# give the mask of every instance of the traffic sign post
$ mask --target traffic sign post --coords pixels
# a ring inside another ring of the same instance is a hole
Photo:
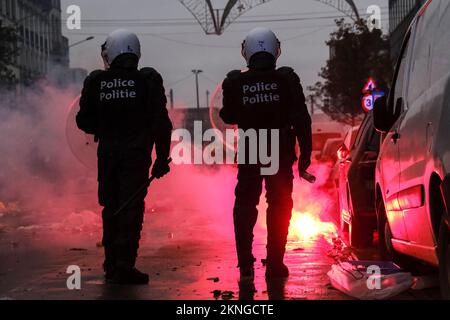
[[[384,96],[386,94],[385,93],[381,91],[377,91],[377,86],[375,81],[373,78],[369,78],[369,79],[364,87],[362,91],[364,95],[362,98],[362,107],[365,112],[369,112],[373,110],[375,103],[376,100]]]
[[[365,112],[370,112],[372,109],[373,111],[374,102],[374,98],[372,94],[367,94],[363,97],[362,102],[362,107]]]

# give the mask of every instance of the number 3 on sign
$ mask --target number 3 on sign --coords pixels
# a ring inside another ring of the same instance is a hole
[[[365,112],[369,112],[373,110],[374,102],[374,100],[373,95],[369,94],[367,95],[365,95],[362,100],[362,105],[363,109]]]

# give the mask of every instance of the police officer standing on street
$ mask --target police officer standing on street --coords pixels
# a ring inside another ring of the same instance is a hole
[[[281,52],[280,42],[272,31],[266,28],[256,28],[249,33],[242,45],[242,53],[248,64],[248,71],[231,71],[223,83],[223,106],[220,115],[225,123],[238,126],[242,130],[257,129],[278,129],[280,133],[279,150],[280,167],[276,175],[266,176],[261,175],[261,164],[239,163],[238,182],[235,192],[234,221],[237,252],[241,279],[252,279],[254,275],[254,265],[255,259],[252,253],[253,231],[258,215],[257,207],[262,191],[263,184],[265,180],[267,204],[267,226],[268,234],[266,279],[289,277],[289,271],[284,262],[285,250],[293,206],[293,165],[297,159],[295,149],[297,139],[300,146],[301,155],[298,164],[300,177],[304,177],[311,162],[312,142],[311,117],[308,112],[299,76],[289,67],[276,68],[276,64]]]
[[[85,132],[96,136],[99,142],[98,155],[99,202],[104,208],[102,215],[103,219],[103,242],[105,253],[104,267],[106,281],[119,284],[146,284],[150,281],[148,275],[139,271],[135,267],[144,217],[146,189],[122,210],[117,212],[149,179],[149,171],[152,164],[151,153],[155,146],[157,157],[152,169],[152,175],[158,179],[170,172],[168,160],[170,151],[172,124],[168,116],[166,96],[162,78],[158,72],[150,67],[137,70],[142,51],[137,35],[125,30],[117,30],[110,34],[102,48],[102,55],[106,70],[93,71],[85,81],[80,102],[80,110],[76,119],[78,127]]]

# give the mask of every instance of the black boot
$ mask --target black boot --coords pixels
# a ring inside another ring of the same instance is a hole
[[[285,249],[280,247],[277,251],[272,250],[268,250],[268,255],[266,269],[266,278],[270,279],[289,278],[289,271],[288,267],[284,263],[284,257]]]
[[[149,278],[148,274],[143,273],[136,269],[135,267],[137,256],[138,248],[137,241],[131,245],[129,243],[121,244],[116,244],[115,248],[116,258],[115,268],[113,277],[111,283],[115,284],[128,285],[145,285],[149,283]]]
[[[249,281],[253,281],[254,279],[254,266],[252,265],[253,266],[240,267],[240,281],[242,282]]]
[[[104,273],[105,280],[110,281],[113,277],[115,272],[116,266],[116,258],[115,254],[114,247],[110,246],[106,245],[108,246],[104,246],[105,254],[105,260],[103,265]]]
[[[149,282],[149,275],[141,272],[135,268],[128,269],[118,268],[114,271],[114,275],[111,280],[111,283],[115,284],[124,285],[147,285]]]
[[[268,263],[265,276],[266,276],[266,279],[277,279],[288,278],[289,276],[289,270],[287,266],[283,263],[281,262],[282,263],[271,264],[273,263]]]
[[[106,281],[109,281],[113,279],[115,272],[115,267],[113,266],[109,266],[105,264],[104,265],[104,277]]]
[[[289,270],[284,263],[284,258],[286,250],[287,238],[287,232],[286,236],[280,237],[273,237],[268,241],[267,252],[267,258],[266,279],[280,279],[289,277]]]

